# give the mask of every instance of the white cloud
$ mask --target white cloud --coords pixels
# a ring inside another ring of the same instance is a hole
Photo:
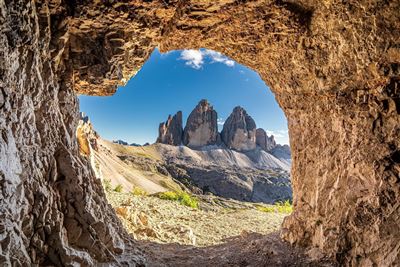
[[[190,49],[192,50],[183,50],[179,59],[182,60],[186,61],[185,64],[195,69],[201,69],[201,67],[205,64],[205,60],[208,59],[212,65],[213,62],[214,63],[220,63],[224,64],[229,67],[233,67],[235,64],[235,62],[227,57],[218,52],[212,50],[204,49],[196,50]]]
[[[178,58],[187,62],[185,64],[195,69],[200,69],[204,63],[203,56],[203,54],[198,50],[184,50],[181,52],[181,56],[182,57]]]
[[[269,130],[265,130],[268,136],[274,135],[274,137],[279,138],[284,138],[288,137],[288,131],[286,130],[275,130],[277,131]]]
[[[217,62],[218,63],[222,63],[230,67],[232,67],[236,64],[235,63],[234,61],[230,59],[218,52],[211,50],[207,50],[207,49],[203,51],[204,55],[209,56],[212,61],[211,63]]]
[[[223,126],[225,122],[226,121],[222,118],[218,118],[217,120],[217,124]]]

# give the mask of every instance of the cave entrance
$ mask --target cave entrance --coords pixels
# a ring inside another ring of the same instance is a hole
[[[91,164],[97,176],[101,180],[108,199],[128,231],[138,240],[148,240],[166,243],[175,242],[192,245],[205,246],[222,243],[224,239],[248,232],[267,234],[279,229],[284,217],[292,211],[292,192],[290,178],[290,167],[291,161],[286,117],[278,105],[272,93],[257,73],[218,52],[206,49],[192,50],[177,50],[162,55],[156,48],[137,75],[111,97],[80,96],[81,121],[78,128],[78,136],[82,153],[91,158]]]

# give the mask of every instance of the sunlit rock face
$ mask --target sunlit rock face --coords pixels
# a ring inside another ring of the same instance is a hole
[[[400,187],[400,125],[399,74],[400,54],[398,42],[400,14],[398,1],[270,1],[261,0],[249,1],[92,1],[33,1],[14,0],[0,2],[0,216],[0,265],[96,265],[100,262],[118,262],[116,255],[129,251],[129,263],[144,263],[145,259],[133,241],[127,236],[106,200],[100,184],[89,167],[88,160],[79,153],[76,135],[78,112],[76,93],[96,95],[110,95],[138,71],[154,48],[158,46],[162,51],[203,47],[221,52],[258,72],[274,93],[288,120],[292,158],[292,179],[295,211],[283,224],[282,237],[294,244],[317,248],[343,265],[362,266],[392,266],[400,262]]]
[[[166,122],[162,123],[160,123],[159,128],[159,135],[156,141],[157,143],[161,143],[165,144],[174,145],[176,146],[181,145],[182,141],[183,134],[182,119],[182,112],[178,111],[173,117],[169,116]]]
[[[230,115],[225,122],[221,135],[222,140],[228,148],[240,151],[247,151],[252,150],[256,148],[256,126],[255,122],[247,113],[244,109],[238,106],[234,108],[233,112]]]
[[[209,145],[216,145],[219,141],[219,136],[217,122],[217,112],[214,110],[212,105],[206,100],[201,100],[195,108],[190,114],[187,120],[184,130],[183,143],[187,146],[193,148],[198,148]]]

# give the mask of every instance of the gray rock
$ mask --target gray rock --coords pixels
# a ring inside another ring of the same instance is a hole
[[[168,169],[175,165],[175,168],[179,168],[184,171],[190,184],[201,189],[203,194],[211,193],[225,198],[229,198],[241,201],[260,202],[272,204],[278,201],[292,200],[292,193],[290,176],[287,171],[277,169],[263,170],[259,170],[250,168],[222,167],[216,165],[212,166],[205,166],[189,164],[176,165],[172,163],[168,163]],[[177,178],[173,176],[175,180]]]
[[[226,121],[224,125],[223,129],[221,133],[222,140],[228,148],[233,149],[239,151],[247,151],[252,150],[256,148],[256,126],[255,122],[247,113],[243,108],[238,106],[239,107],[235,107],[233,111]]]
[[[270,153],[279,159],[291,163],[291,151],[289,146],[287,145],[283,145],[277,144],[270,152]]]
[[[159,128],[159,135],[156,142],[165,144],[174,145],[176,146],[181,144],[182,142],[182,136],[183,132],[182,123],[182,112],[178,111],[172,118],[169,114],[167,121],[163,123],[160,123]]]
[[[208,102],[207,100],[201,100],[199,103],[191,113],[188,118],[184,131],[183,143],[187,146],[193,148],[199,148],[203,146],[212,145],[219,143],[219,136],[217,122],[217,112],[213,108]]]
[[[272,134],[269,138],[268,136],[264,129],[260,128],[259,127],[256,131],[256,144],[266,151],[270,151],[277,146],[276,141],[275,142],[274,137]]]

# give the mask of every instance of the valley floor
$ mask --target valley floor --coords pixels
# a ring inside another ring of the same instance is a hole
[[[107,193],[108,200],[114,208],[125,227],[135,240],[127,240],[125,252],[117,257],[120,266],[132,266],[132,261],[140,266],[163,267],[193,266],[212,267],[237,267],[242,266],[260,267],[264,266],[273,267],[295,266],[302,267],[336,267],[317,250],[307,252],[302,249],[291,246],[279,237],[279,230],[282,220],[287,214],[275,212],[264,212],[257,209],[257,204],[228,200],[212,196],[206,196],[199,200],[199,209],[193,209],[169,200],[163,200],[153,196],[137,196],[127,193],[119,193],[112,191]]]
[[[207,246],[223,243],[229,238],[253,232],[263,234],[267,234],[278,230],[284,218],[287,214],[276,212],[265,212],[257,209],[258,204],[225,199],[213,196],[198,196],[199,200],[199,208],[195,209],[182,205],[175,201],[161,199],[153,196],[138,196],[128,193],[119,193],[112,191],[107,193],[107,197],[110,203],[114,208],[128,232],[133,235],[136,240],[148,240],[160,243],[178,243],[184,245]]]
[[[132,234],[136,240],[148,240],[160,243],[176,243],[184,245],[207,246],[224,243],[229,238],[250,233],[268,234],[278,230],[284,218],[287,214],[276,212],[267,212],[261,211],[257,208],[259,204],[235,201],[213,196],[198,196],[200,206],[196,209],[182,205],[175,201],[165,200],[152,196],[135,196],[129,193],[119,193],[112,191],[107,193],[109,203],[113,206],[128,232]]]

